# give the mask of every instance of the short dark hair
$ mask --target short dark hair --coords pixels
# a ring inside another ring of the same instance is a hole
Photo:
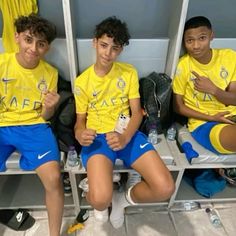
[[[94,34],[94,37],[97,39],[101,38],[105,33],[108,37],[114,38],[113,39],[116,44],[123,46],[129,44],[130,34],[129,34],[127,26],[125,22],[122,22],[114,16],[107,18],[97,25],[96,26]]]
[[[17,19],[15,21],[16,32],[19,33],[24,32],[27,30],[29,30],[32,35],[39,35],[45,39],[49,44],[55,39],[57,34],[56,30],[56,26],[52,23],[45,19],[33,13],[28,16],[21,16]]]
[[[203,16],[197,16],[193,17],[186,21],[184,29],[184,32],[189,29],[196,28],[203,26],[205,26],[209,29],[210,29],[211,31],[212,27],[211,23],[209,19]]]

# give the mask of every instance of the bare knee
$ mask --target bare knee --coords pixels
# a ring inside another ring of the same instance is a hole
[[[159,200],[166,200],[170,198],[174,192],[175,190],[175,185],[173,179],[169,179],[168,181],[166,180],[161,183],[162,184],[158,183],[156,185],[152,186],[152,190],[154,197],[155,199],[156,197],[157,201]]]
[[[112,192],[106,191],[103,192],[98,190],[89,190],[88,197],[88,199],[90,203],[94,208],[98,210],[102,210],[106,209],[110,205],[112,198]]]
[[[175,186],[174,181],[170,181],[168,182],[167,182],[165,186],[163,186],[162,194],[165,199],[169,199],[171,197],[175,190]]]
[[[43,184],[45,189],[47,192],[58,191],[56,190],[62,189],[62,182],[61,173],[58,171],[54,171],[47,175],[47,179],[46,180],[45,179]]]

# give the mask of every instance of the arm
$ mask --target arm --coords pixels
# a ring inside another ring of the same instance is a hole
[[[81,114],[77,113],[76,122],[74,129],[75,133],[75,137],[78,142],[83,146],[89,146],[93,141],[96,135],[96,131],[91,129],[86,129],[86,117],[87,117],[86,113]]]
[[[131,113],[131,117],[128,125],[124,133],[123,132],[123,136],[125,136],[126,140],[126,144],[130,141],[134,134],[138,129],[142,121],[143,117],[143,116],[140,103],[140,98],[135,98],[137,99],[130,99],[129,102]]]
[[[130,99],[129,102],[130,107],[131,111],[131,117],[127,127],[125,131],[121,134],[120,134],[116,132],[112,132],[107,134],[106,137],[108,144],[111,148],[112,149],[116,151],[122,149],[128,144],[135,133],[138,129],[141,123],[143,117],[141,109],[140,100],[141,99],[137,98],[135,99]]]
[[[199,74],[194,71],[191,73],[193,74],[197,77],[196,78],[194,81],[194,87],[197,91],[202,92],[204,92],[213,95],[217,100],[226,105],[236,105],[236,82],[231,82],[227,88],[226,90],[221,90],[223,89],[217,87],[210,79],[204,76],[200,76]]]
[[[194,118],[199,120],[212,121],[216,121],[224,123],[234,124],[234,123],[226,118],[225,119],[225,115],[229,114],[229,112],[220,112],[216,114],[213,116],[196,111],[188,107],[184,104],[183,97],[182,95],[174,94],[174,109],[176,113],[180,114],[189,118]]]
[[[44,93],[44,98],[42,112],[41,116],[46,120],[49,120],[53,115],[55,111],[55,108],[59,100],[60,96],[57,92],[51,91],[53,92],[47,91],[45,92]]]

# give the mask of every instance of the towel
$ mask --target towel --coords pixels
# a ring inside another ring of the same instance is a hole
[[[14,21],[20,16],[26,16],[31,14],[32,13],[37,13],[38,11],[37,0],[1,0],[0,3],[0,8],[2,12],[3,20],[3,28],[2,41],[5,52],[17,52],[18,50],[18,46],[15,41],[15,35],[14,37],[15,32]]]

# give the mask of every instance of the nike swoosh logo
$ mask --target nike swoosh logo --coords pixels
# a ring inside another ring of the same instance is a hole
[[[6,78],[2,78],[3,83],[4,82],[8,82],[13,80],[15,79],[8,78],[10,79]]]
[[[21,222],[22,221],[23,213],[24,212],[19,212],[16,216],[17,222]]]
[[[150,144],[148,143],[144,143],[146,144],[141,145],[143,144],[140,144],[140,148],[142,149],[148,145]]]
[[[41,155],[38,155],[38,159],[41,159],[45,156],[51,152],[52,151],[49,151]]]
[[[95,97],[102,91],[95,92],[97,91],[93,92],[93,97]]]

